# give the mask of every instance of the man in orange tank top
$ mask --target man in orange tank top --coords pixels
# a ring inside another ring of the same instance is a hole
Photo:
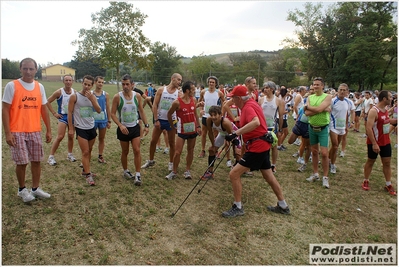
[[[37,71],[37,65],[36,61],[30,58],[25,58],[20,63],[21,78],[10,82],[5,86],[2,107],[2,117],[4,130],[7,144],[10,146],[12,158],[16,165],[16,174],[19,185],[18,195],[25,202],[29,202],[37,198],[49,198],[50,194],[46,193],[39,187],[40,181],[41,167],[40,163],[43,159],[44,155],[41,136],[41,123],[40,119],[42,116],[46,129],[46,141],[48,144],[52,140],[49,114],[46,106],[47,100],[43,86],[33,79]],[[25,180],[26,166],[31,161],[32,183],[32,188],[30,192],[25,185]]]

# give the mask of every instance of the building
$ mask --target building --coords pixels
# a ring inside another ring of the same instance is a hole
[[[75,69],[70,68],[62,65],[60,64],[57,64],[42,68],[42,80],[45,81],[62,81],[64,76],[68,74],[72,76],[73,80],[75,80]]]

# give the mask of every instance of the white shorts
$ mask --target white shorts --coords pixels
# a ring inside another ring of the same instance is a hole
[[[330,132],[331,131],[336,134],[339,135],[345,135],[346,131],[346,129],[338,129],[330,128]]]

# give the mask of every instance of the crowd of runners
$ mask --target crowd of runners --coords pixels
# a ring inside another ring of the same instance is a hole
[[[38,67],[32,58],[25,58],[20,65],[22,77],[7,84],[4,90],[2,115],[6,141],[11,150],[12,158],[16,165],[16,174],[19,184],[18,195],[26,202],[39,198],[49,198],[50,194],[39,188],[41,166],[44,154],[41,138],[41,117],[46,127],[46,142],[52,142],[52,133],[50,125],[50,114],[59,121],[47,162],[52,167],[57,164],[57,149],[67,133],[67,150],[66,159],[72,162],[77,161],[72,152],[76,138],[81,154],[82,175],[90,186],[94,186],[96,174],[91,171],[91,161],[93,146],[98,135],[98,153],[97,162],[107,165],[105,137],[113,122],[117,127],[116,135],[121,147],[121,174],[138,186],[143,184],[141,169],[152,168],[167,168],[169,173],[165,178],[171,181],[179,176],[179,167],[183,150],[187,151],[182,173],[185,179],[193,179],[191,167],[194,161],[207,158],[208,167],[199,179],[206,180],[215,178],[214,164],[222,154],[226,159],[226,166],[231,169],[229,175],[233,189],[234,201],[231,208],[221,214],[225,217],[243,216],[244,210],[241,200],[242,185],[240,180],[242,175],[251,176],[259,170],[266,182],[270,185],[278,200],[277,205],[267,206],[270,211],[290,215],[290,210],[285,200],[279,183],[273,174],[278,171],[279,154],[284,154],[288,144],[298,146],[298,151],[293,155],[299,165],[298,171],[303,172],[311,168],[311,175],[303,178],[310,182],[320,181],[324,188],[330,188],[330,176],[339,170],[338,157],[344,158],[348,133],[360,133],[360,124],[364,122],[365,132],[362,136],[366,138],[367,148],[367,159],[364,165],[364,179],[360,186],[365,190],[370,190],[370,176],[375,159],[380,155],[385,179],[385,190],[391,195],[397,195],[391,181],[391,153],[390,134],[397,136],[397,101],[388,90],[358,93],[351,93],[347,84],[341,83],[337,89],[326,88],[323,78],[315,77],[311,85],[290,88],[267,81],[259,87],[254,77],[247,77],[242,84],[233,87],[223,84],[214,76],[207,77],[206,86],[189,81],[183,82],[183,77],[177,73],[172,74],[169,84],[155,88],[150,84],[146,92],[137,89],[131,76],[127,74],[121,77],[122,91],[112,96],[103,90],[104,77],[85,75],[79,89],[73,89],[73,78],[70,74],[63,77],[64,86],[47,98],[43,86],[33,79]],[[141,140],[152,127],[149,154],[144,156],[141,149]],[[160,151],[169,155],[168,166],[157,166],[155,155]],[[31,161],[32,189],[28,190],[25,185],[25,170]],[[133,166],[129,167],[128,155],[130,150],[130,143],[133,151]],[[146,105],[152,110],[152,118],[147,118],[144,109]],[[199,155],[193,155],[198,138],[201,148]],[[161,136],[164,137],[165,149],[161,150]],[[53,109],[52,101],[57,101],[57,110]],[[295,124],[287,127],[290,120]]]

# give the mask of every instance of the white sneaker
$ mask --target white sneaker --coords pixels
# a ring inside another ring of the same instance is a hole
[[[184,178],[187,179],[192,179],[192,178],[191,174],[189,170],[186,170],[184,173]]]
[[[306,169],[306,164],[302,164],[298,169],[299,172],[304,172]]]
[[[163,152],[163,154],[169,154],[169,148],[165,148]]]
[[[231,160],[229,160],[226,162],[226,166],[230,168],[232,167],[232,163]]]
[[[31,190],[31,194],[35,197],[43,199],[48,198],[50,198],[51,195],[49,193],[45,192],[39,187],[35,190],[36,191]]]
[[[319,181],[320,179],[318,174],[313,174],[308,178],[306,179],[307,181],[312,182]]]
[[[395,143],[394,148],[397,148],[398,146],[398,144],[396,144]]]
[[[141,176],[140,175],[136,175],[135,178],[134,184],[137,186],[141,186],[142,182],[141,180]]]
[[[323,182],[323,187],[327,188],[328,190],[329,188],[329,181],[328,177],[324,176],[323,179],[322,184]]]
[[[127,179],[134,179],[134,177],[130,171],[128,169],[125,173],[124,171],[124,177]]]
[[[298,157],[299,155],[299,151],[298,151],[291,156],[295,157]]]
[[[343,151],[341,151],[339,157],[344,157],[345,156],[345,152]]]
[[[363,134],[362,137],[365,138],[368,136],[365,134]]]
[[[177,174],[172,171],[171,170],[170,174],[169,174],[166,176],[164,177],[168,180],[171,180],[175,178],[176,178]]]
[[[35,199],[35,198],[28,189],[24,188],[22,191],[18,191],[18,194],[17,195],[22,198],[23,202],[29,202]]]
[[[330,167],[330,171],[332,174],[336,174],[336,165],[335,164],[331,164]]]
[[[146,163],[140,167],[143,169],[145,169],[151,167],[155,165],[155,161],[146,160]]]
[[[71,154],[67,156],[67,160],[71,162],[75,162],[76,160],[76,158]]]
[[[299,146],[301,145],[301,141],[298,137],[295,142],[292,144]]]
[[[297,162],[299,164],[304,164],[305,162],[304,163],[304,158],[302,157],[298,157]]]
[[[168,165],[168,171],[173,171],[173,162],[169,162]]]
[[[53,166],[57,164],[57,162],[55,160],[54,156],[49,156],[48,161],[47,161],[50,166]]]

